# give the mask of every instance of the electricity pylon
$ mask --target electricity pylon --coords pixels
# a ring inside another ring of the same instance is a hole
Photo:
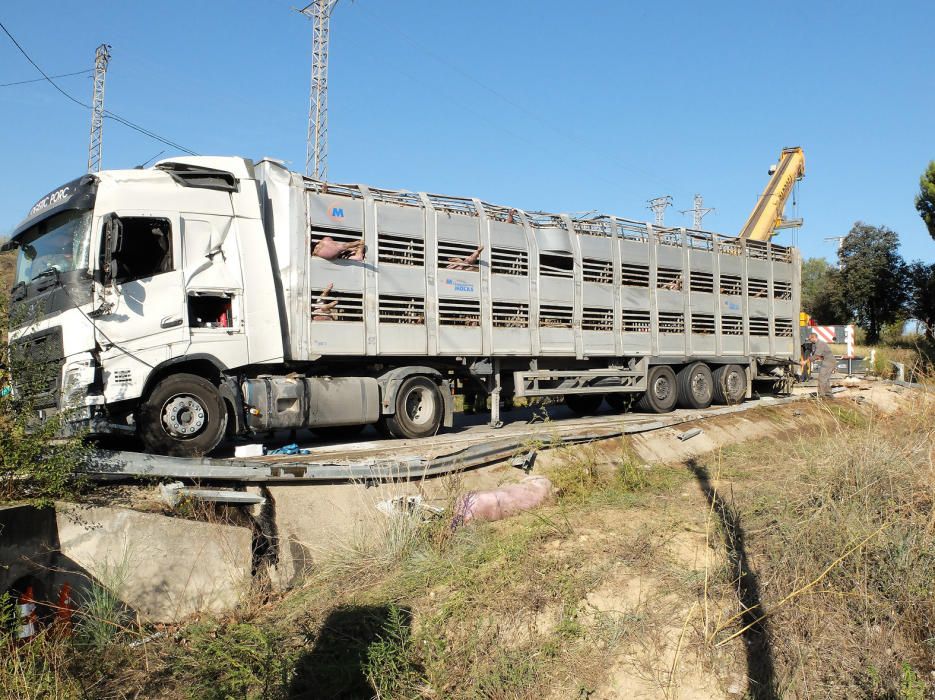
[[[110,45],[102,44],[96,48],[93,84],[93,89],[88,164],[88,172],[100,172],[102,161],[104,102],[104,93],[106,72],[110,58]]]
[[[329,32],[330,16],[338,0],[316,0],[299,11],[312,20],[312,58],[307,135],[306,165],[305,172],[307,176],[320,180],[326,180],[327,170],[328,72]]]

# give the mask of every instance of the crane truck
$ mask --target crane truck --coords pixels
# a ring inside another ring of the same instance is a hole
[[[767,192],[739,238],[684,228],[661,227],[608,215],[581,216],[528,211],[469,198],[320,182],[289,171],[280,162],[229,157],[186,157],[163,160],[146,169],[100,171],[66,183],[36,202],[7,245],[18,249],[11,307],[29,312],[11,334],[11,344],[27,356],[41,348],[55,369],[34,403],[41,419],[67,410],[69,422],[95,434],[135,434],[148,452],[190,457],[211,452],[226,437],[305,428],[349,434],[373,423],[395,438],[422,438],[453,424],[455,383],[473,383],[492,395],[492,422],[497,423],[500,395],[561,398],[576,414],[591,414],[606,401],[613,409],[661,412],[743,401],[757,380],[784,383],[799,352],[795,326],[799,316],[800,260],[797,250],[768,240],[782,212],[783,190]]]

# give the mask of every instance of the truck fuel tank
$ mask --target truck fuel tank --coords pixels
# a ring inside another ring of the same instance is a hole
[[[376,422],[380,414],[380,393],[376,379],[368,377],[316,377],[310,378],[274,376],[263,376],[246,380],[241,384],[247,411],[247,424],[252,431],[266,431],[280,429],[368,424]]]

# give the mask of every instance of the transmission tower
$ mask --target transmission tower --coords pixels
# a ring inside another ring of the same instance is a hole
[[[840,270],[841,266],[842,268],[840,255],[842,250],[844,241],[847,236],[834,236],[830,237],[825,237],[823,241],[830,242],[837,242],[837,251],[838,257],[837,266]]]
[[[702,230],[702,223],[704,216],[715,211],[715,208],[704,208],[703,203],[703,198],[701,194],[694,194],[693,208],[689,210],[680,210],[680,213],[685,214],[692,213],[693,217],[693,229],[698,230]]]
[[[95,59],[90,135],[88,162],[88,172],[96,172],[101,169],[102,159],[104,107],[104,93],[106,72],[110,58],[110,45],[102,44],[96,48]]]
[[[338,0],[316,0],[299,11],[312,20],[312,58],[307,137],[306,162],[305,174],[319,180],[325,180],[327,176],[327,134],[328,88],[327,82],[329,45],[329,32],[330,16]]]
[[[664,217],[666,208],[672,205],[673,201],[671,195],[666,195],[648,200],[648,208],[654,212],[655,216],[655,225],[660,227],[664,225]]]

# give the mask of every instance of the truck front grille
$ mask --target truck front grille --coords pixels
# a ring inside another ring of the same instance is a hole
[[[61,327],[55,327],[20,338],[11,344],[11,371],[14,388],[17,395],[28,398],[33,408],[40,409],[58,406],[61,388],[61,377],[64,360],[63,338]]]

